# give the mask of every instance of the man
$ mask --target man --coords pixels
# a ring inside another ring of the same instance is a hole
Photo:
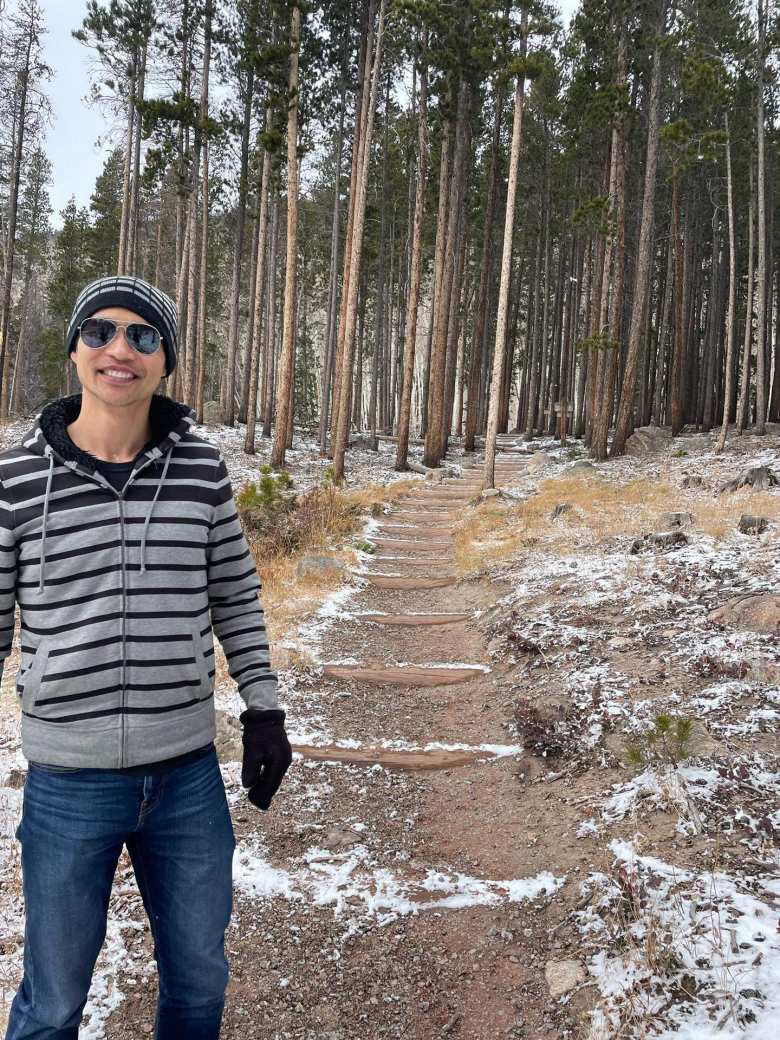
[[[15,601],[19,603],[22,654],[16,688],[21,698],[23,751],[29,762],[19,829],[26,914],[24,976],[12,1005],[6,1040],[76,1040],[96,960],[105,936],[107,910],[116,863],[126,844],[151,927],[159,976],[156,1040],[212,1040],[219,1035],[227,976],[223,937],[231,914],[231,870],[234,838],[216,753],[213,696],[215,630],[243,700],[244,750],[242,781],[254,805],[266,810],[291,760],[258,594],[260,583],[241,528],[224,459],[216,448],[191,432],[194,410],[154,391],[176,365],[177,321],[175,305],[165,294],[139,279],[119,276],[98,280],[85,287],[76,302],[65,340],[83,391],[45,405],[23,442],[0,453],[0,668],[12,645]]]

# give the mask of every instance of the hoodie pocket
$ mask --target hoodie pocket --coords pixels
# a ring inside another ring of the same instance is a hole
[[[197,623],[193,623],[191,628],[194,654],[200,680],[200,697],[205,697],[211,694],[213,687],[213,681],[210,673],[209,658],[206,657],[204,643],[200,632],[200,628]]]
[[[46,641],[42,641],[37,648],[29,666],[21,677],[19,682],[23,682],[22,699],[22,710],[28,712],[35,706],[40,687],[41,681],[46,672],[49,654],[49,646]]]

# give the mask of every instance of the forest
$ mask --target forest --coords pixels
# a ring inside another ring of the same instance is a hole
[[[93,0],[74,7],[72,32],[90,66],[91,98],[112,126],[111,146],[86,206],[72,198],[58,215],[49,201],[54,168],[46,152],[52,70],[45,57],[46,17],[41,0],[0,0],[0,421],[27,414],[58,395],[78,390],[62,342],[76,293],[90,279],[113,273],[137,274],[168,292],[179,306],[179,363],[164,392],[193,406],[201,420],[246,425],[245,452],[270,437],[272,465],[282,467],[296,427],[316,438],[337,479],[346,475],[350,443],[395,439],[397,469],[405,470],[416,438],[426,467],[438,467],[451,441],[486,445],[486,486],[491,486],[496,435],[581,437],[594,460],[621,455],[635,427],[720,430],[718,441],[780,420],[780,267],[777,61],[780,17],[770,0],[583,0],[570,17],[541,0],[335,0],[322,4],[267,0]]]

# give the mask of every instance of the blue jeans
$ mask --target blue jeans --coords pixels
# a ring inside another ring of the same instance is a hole
[[[223,940],[232,909],[232,859],[235,842],[216,751],[159,776],[127,775],[105,770],[58,771],[55,767],[30,765],[24,789],[23,817],[16,834],[22,845],[23,886],[26,910],[24,977],[12,1004],[6,1040],[76,1040],[95,964],[106,934],[106,921],[113,876],[124,844],[128,849],[151,927],[159,976],[159,996],[154,1034],[157,1040],[215,1040],[219,1036],[228,972]]]

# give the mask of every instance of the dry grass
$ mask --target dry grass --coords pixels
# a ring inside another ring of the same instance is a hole
[[[461,575],[479,571],[487,565],[518,556],[537,545],[566,556],[619,538],[633,538],[647,532],[662,529],[660,517],[663,512],[690,512],[694,518],[691,530],[721,540],[736,531],[741,514],[762,515],[776,522],[780,521],[780,496],[774,493],[743,491],[717,496],[699,489],[681,489],[664,480],[635,480],[627,484],[612,483],[597,479],[564,478],[545,480],[526,502],[510,506],[501,500],[491,499],[470,509],[455,531],[455,547],[457,566]],[[556,506],[568,502],[569,509],[553,521],[551,516]]]
[[[345,582],[343,567],[356,563],[356,551],[344,543],[357,534],[367,514],[379,514],[384,508],[408,492],[419,481],[403,480],[387,486],[375,485],[343,491],[334,487],[322,487],[301,498],[294,514],[298,537],[294,552],[286,551],[283,538],[274,546],[266,531],[260,539],[253,538],[250,516],[245,518],[244,526],[262,583],[262,600],[271,642],[277,641],[292,633],[300,622],[315,612],[328,595]],[[298,574],[297,567],[301,558],[311,552],[333,558],[335,567],[314,573]],[[279,665],[280,649],[276,648],[274,664]],[[289,522],[282,517],[281,524]]]

